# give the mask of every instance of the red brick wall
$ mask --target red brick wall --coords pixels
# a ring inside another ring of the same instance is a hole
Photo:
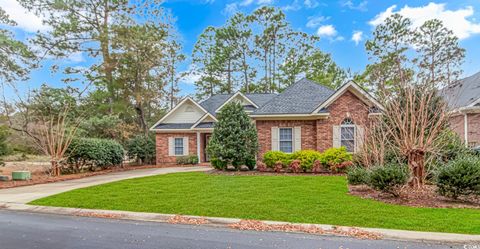
[[[450,122],[449,120],[450,126],[450,128],[459,135],[463,142],[464,140],[464,116],[463,114],[461,115],[457,115],[450,117]]]
[[[480,113],[474,113],[476,114],[471,113],[473,114],[468,114],[468,140],[469,146],[476,146],[480,145]]]
[[[349,91],[347,91],[330,105],[328,108],[330,114],[328,119],[323,119],[317,120],[316,128],[317,128],[316,136],[317,136],[317,151],[323,151],[333,146],[333,125],[340,125],[345,118],[349,117],[357,125],[362,125],[367,126],[368,122],[368,106],[355,95]]]
[[[259,157],[262,157],[264,153],[271,150],[271,128],[276,126],[277,127],[291,127],[300,126],[302,135],[302,149],[316,149],[316,120],[257,120],[256,125],[260,148],[259,153]]]
[[[469,113],[467,118],[468,120],[468,146],[476,146],[480,145],[480,113]],[[465,137],[464,133],[465,129],[464,124],[464,114],[456,115],[450,118],[450,128],[458,134],[463,142]]]
[[[176,156],[169,156],[168,137],[189,137],[189,155],[197,155],[197,140],[196,133],[156,133],[156,161],[157,165],[165,163],[176,163]]]
[[[328,109],[330,113],[329,117],[316,120],[257,120],[256,123],[260,146],[259,157],[262,157],[265,152],[271,150],[271,128],[276,126],[279,127],[287,127],[302,126],[302,149],[314,149],[319,151],[323,151],[333,146],[333,125],[339,125],[347,117],[351,118],[355,124],[367,126],[368,124],[368,106],[351,92],[347,91],[330,105]]]

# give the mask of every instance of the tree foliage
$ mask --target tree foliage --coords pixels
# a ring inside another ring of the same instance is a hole
[[[285,13],[277,8],[264,6],[247,15],[238,12],[228,19],[224,26],[216,27],[207,27],[196,42],[192,56],[193,66],[191,74],[197,75],[199,79],[195,82],[197,89],[197,97],[201,99],[218,93],[231,93],[238,90],[248,93],[253,92],[279,92],[295,82],[301,77],[305,76],[320,83],[335,88],[346,80],[346,73],[332,60],[331,56],[322,52],[316,47],[319,38],[300,31],[295,31],[286,20]]]
[[[258,151],[258,141],[256,129],[240,103],[231,102],[225,105],[217,116],[218,121],[215,125],[214,131],[210,140],[207,146],[207,151],[213,160],[218,160],[229,163],[236,167],[243,165],[254,159]]]

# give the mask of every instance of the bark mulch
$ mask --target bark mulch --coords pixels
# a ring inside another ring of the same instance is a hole
[[[93,176],[106,174],[115,172],[119,172],[133,170],[153,168],[177,167],[179,165],[173,165],[161,166],[153,165],[131,166],[126,166],[121,167],[114,167],[102,170],[91,172],[86,172],[75,174],[69,174],[57,176],[57,177],[49,175],[43,172],[35,171],[37,172],[32,172],[32,179],[25,181],[12,181],[0,182],[0,189],[11,188],[16,187],[33,185],[40,184],[57,182],[62,181],[78,179]]]
[[[421,189],[413,189],[407,186],[403,188],[399,191],[400,195],[399,197],[395,197],[389,194],[374,190],[365,185],[354,186],[350,185],[349,188],[349,192],[351,195],[358,196],[365,199],[372,199],[383,202],[393,204],[416,207],[452,208],[473,208],[480,209],[480,197],[476,196],[463,197],[455,200],[441,196],[436,191],[436,186],[432,185],[427,185]]]
[[[302,173],[280,172],[272,172],[274,171],[263,172],[255,170],[247,171],[225,171],[214,169],[212,170],[206,171],[204,172],[208,174],[223,175],[235,176],[238,175],[251,175],[272,176],[345,176],[345,174],[343,173],[333,173],[329,172],[315,173]]]

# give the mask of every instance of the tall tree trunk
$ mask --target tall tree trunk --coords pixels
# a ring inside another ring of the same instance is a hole
[[[410,186],[416,188],[420,188],[424,186],[425,176],[425,152],[422,150],[413,150],[409,152],[408,157],[408,165],[412,175],[411,176],[409,183]]]

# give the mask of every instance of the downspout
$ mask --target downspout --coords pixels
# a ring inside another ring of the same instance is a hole
[[[200,132],[196,132],[197,138],[197,152],[198,162],[201,163],[200,147]]]

